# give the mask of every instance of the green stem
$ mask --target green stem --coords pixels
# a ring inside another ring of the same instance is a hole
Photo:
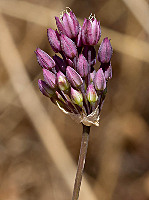
[[[72,200],[78,200],[79,196],[80,189],[82,178],[83,171],[86,157],[88,145],[89,137],[90,130],[90,126],[87,126],[83,125],[83,129],[82,138],[80,152],[79,158],[77,171],[74,187]]]

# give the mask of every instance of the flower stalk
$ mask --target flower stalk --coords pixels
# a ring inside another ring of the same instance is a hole
[[[78,200],[79,196],[80,188],[81,186],[82,176],[84,168],[87,151],[89,138],[90,128],[90,126],[85,126],[83,123],[83,129],[82,138],[80,152],[79,158],[77,171],[75,181],[74,187],[72,200]]]

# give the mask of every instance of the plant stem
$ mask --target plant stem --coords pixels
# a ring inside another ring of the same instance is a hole
[[[88,145],[89,138],[90,126],[87,126],[83,125],[83,129],[82,138],[80,152],[79,158],[77,171],[74,187],[72,200],[78,200],[79,196],[80,189],[82,178],[83,171],[86,157]]]

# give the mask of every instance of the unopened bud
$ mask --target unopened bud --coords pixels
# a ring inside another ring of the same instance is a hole
[[[60,89],[60,90],[64,91],[68,89],[69,88],[69,84],[65,75],[60,71],[57,73],[57,80],[58,86]]]
[[[100,68],[96,73],[94,80],[93,79],[94,85],[96,90],[104,90],[106,87],[106,82],[104,74],[102,68]]]
[[[97,57],[99,61],[99,62],[103,63],[107,63],[110,62],[112,55],[113,52],[111,44],[109,39],[108,38],[107,36],[106,38],[104,38],[99,48],[98,53],[98,57]]]
[[[51,98],[54,94],[54,91],[44,82],[46,81],[42,81],[40,78],[38,81],[38,84],[39,88],[43,95],[44,95]]]
[[[51,46],[54,52],[56,53],[61,51],[61,49],[59,37],[59,34],[56,29],[56,31],[52,30],[54,29],[49,28],[47,31],[48,39]]]
[[[82,41],[84,45],[96,45],[98,42],[100,38],[101,33],[100,26],[100,22],[98,22],[96,18],[92,17],[92,19],[85,19],[82,27]]]
[[[81,107],[83,106],[83,96],[81,92],[76,90],[72,88],[71,89],[71,97],[73,102]]]
[[[69,66],[68,66],[66,70],[66,75],[67,79],[72,86],[74,87],[78,87],[82,85],[83,83],[83,81],[81,77],[74,69]]]
[[[61,48],[65,55],[66,56],[69,58],[73,59],[77,54],[77,49],[75,43],[69,38],[65,35],[62,34],[60,37],[61,43]]]
[[[43,67],[43,68],[51,70],[55,65],[55,61],[45,52],[39,48],[37,48],[35,52],[37,57],[37,60],[41,67]]]
[[[86,77],[88,75],[89,71],[89,66],[87,61],[83,54],[80,54],[78,59],[77,68],[78,73],[82,76],[80,77]]]
[[[87,98],[90,103],[93,103],[97,101],[98,97],[94,87],[93,84],[90,84],[87,89],[87,93],[86,91]]]
[[[56,88],[56,75],[52,73],[52,72],[45,69],[43,69],[43,73],[44,79],[49,86],[53,89]]]

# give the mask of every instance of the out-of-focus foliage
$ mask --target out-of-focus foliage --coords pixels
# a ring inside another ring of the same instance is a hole
[[[85,183],[89,186],[90,190],[86,190],[82,189],[88,196],[91,191],[96,199],[113,200],[149,200],[149,124],[149,92],[148,88],[149,84],[148,80],[149,74],[149,23],[144,25],[142,19],[148,16],[149,20],[149,8],[147,0],[140,0],[138,6],[135,0],[89,0],[85,1],[73,0],[57,0],[53,1],[49,0],[26,0],[22,1],[10,0],[0,0],[0,117],[0,200],[47,200],[51,199],[56,200],[70,200],[75,174],[71,174],[71,168],[67,166],[72,159],[76,164],[77,162],[80,145],[82,127],[71,120],[68,116],[64,115],[61,111],[39,92],[37,83],[38,77],[42,78],[42,71],[37,62],[34,52],[36,47],[40,47],[52,56],[52,51],[49,44],[46,32],[47,28],[55,28],[54,15],[59,16],[61,11],[69,6],[75,13],[82,23],[84,17],[89,16],[91,12],[96,14],[96,18],[101,21],[101,29],[103,36],[108,36],[114,49],[114,53],[112,59],[113,77],[108,83],[108,92],[101,115],[100,127],[92,127],[91,132],[87,160],[85,168]],[[140,17],[137,17],[137,12],[142,9]],[[57,134],[59,139],[52,137]],[[71,179],[69,183],[69,177],[73,177],[71,182]],[[67,155],[68,151],[71,157]],[[58,159],[61,164],[58,164]],[[47,121],[41,119],[47,119]]]

